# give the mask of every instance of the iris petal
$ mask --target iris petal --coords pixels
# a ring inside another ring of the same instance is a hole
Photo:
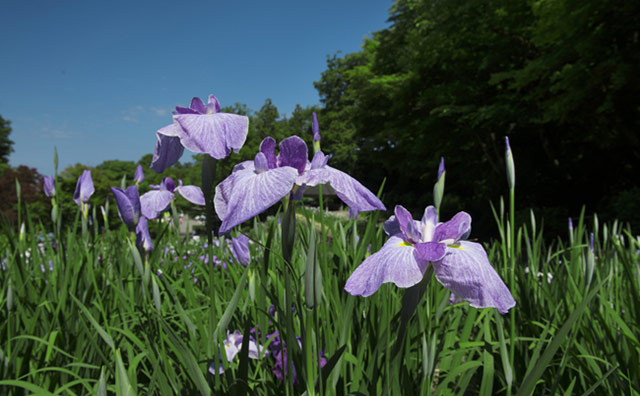
[[[117,209],[121,219],[130,230],[133,230],[137,224],[141,211],[140,197],[137,186],[134,185],[124,190],[120,188],[112,187],[111,189],[116,200]]]
[[[233,227],[263,212],[290,192],[294,184],[297,174],[296,169],[287,166],[260,173],[248,169],[239,171],[232,174],[231,188],[223,215],[219,211],[218,214],[223,220],[220,230],[220,234],[225,234]],[[215,205],[218,212],[219,200]]]
[[[205,200],[204,195],[202,191],[199,187],[192,185],[188,185],[184,186],[177,187],[175,191],[177,192],[190,202],[194,204],[204,206],[205,204]]]
[[[435,228],[433,240],[437,241],[452,240],[457,241],[461,239],[465,239],[469,234],[471,229],[471,216],[465,212],[459,212],[450,220],[444,223],[440,224]]]
[[[173,198],[173,193],[169,191],[165,190],[153,190],[144,194],[140,197],[141,209],[142,214],[149,219],[157,218],[156,217],[167,208]]]
[[[205,153],[217,159],[222,159],[229,155],[231,149],[238,151],[244,143],[248,130],[248,117],[224,113],[219,113],[215,114],[205,114],[201,115],[187,114],[174,115],[174,120],[181,126],[180,141],[184,147],[194,152],[201,153]]]
[[[162,173],[166,168],[178,162],[184,151],[184,149],[178,137],[167,136],[159,133],[157,135],[157,140],[155,149],[150,166],[151,168],[158,173]]]
[[[417,260],[414,254],[415,250],[412,246],[405,244],[402,239],[396,236],[392,236],[379,251],[373,254],[360,264],[348,279],[345,286],[345,290],[352,295],[370,296],[378,290],[382,283],[391,282],[397,286],[405,288],[410,287],[420,282],[428,265],[426,261]]]
[[[299,174],[302,174],[305,170],[308,160],[308,150],[305,142],[297,136],[291,136],[280,142],[278,160],[278,166],[289,166],[297,169]]]
[[[487,255],[481,244],[461,240],[458,247],[447,248],[447,253],[442,260],[433,263],[435,275],[439,282],[458,296],[469,302],[471,306],[478,308],[493,307],[497,308],[503,315],[516,304],[509,290],[489,262]]]

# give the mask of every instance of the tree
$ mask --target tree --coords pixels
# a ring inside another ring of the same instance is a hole
[[[14,151],[12,146],[14,142],[8,138],[12,129],[10,125],[12,123],[8,120],[6,120],[0,116],[0,163],[8,164],[9,155]]]

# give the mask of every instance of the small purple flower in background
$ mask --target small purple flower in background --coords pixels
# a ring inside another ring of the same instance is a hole
[[[165,176],[160,185],[149,185],[153,190],[146,193],[140,197],[142,214],[149,219],[155,218],[166,209],[174,198],[176,192],[192,203],[203,206],[205,203],[204,195],[202,191],[199,187],[191,185],[183,186],[180,179],[177,187],[171,178]]]
[[[495,307],[503,314],[516,304],[507,287],[488,261],[488,257],[482,245],[464,240],[469,235],[471,228],[471,218],[466,212],[459,212],[448,222],[438,223],[436,209],[432,206],[427,207],[421,222],[415,221],[407,210],[398,204],[395,209],[395,214],[384,225],[385,232],[389,235],[389,239],[379,251],[366,258],[347,280],[345,290],[353,295],[369,296],[377,291],[383,282],[392,282],[397,286],[405,288],[413,286],[421,281],[428,266],[432,265],[437,280],[444,286],[476,308]]]
[[[271,342],[268,346],[269,350],[276,361],[272,368],[272,371],[278,380],[282,381],[287,373],[287,345],[280,337],[277,329],[274,333],[267,335],[267,339],[271,339]],[[325,366],[327,362],[323,352],[320,350],[320,364],[321,368]],[[296,368],[291,362],[293,382],[297,383],[297,375]],[[300,350],[302,347],[301,341],[300,337],[296,337]]]
[[[130,230],[135,229],[139,219],[141,211],[141,203],[137,185],[129,187],[125,190],[115,187],[111,188],[116,200],[116,204],[120,218]]]
[[[138,165],[135,172],[134,177],[134,181],[136,185],[142,183],[144,180],[144,174],[143,169],[141,165]]]
[[[317,142],[321,140],[321,136],[319,130],[319,126],[317,117],[316,112],[312,112],[312,126],[313,138],[314,142]]]
[[[55,180],[54,176],[44,176],[44,192],[47,197],[54,197],[56,194]]]
[[[151,168],[160,173],[178,161],[186,148],[196,153],[205,153],[216,159],[226,158],[232,151],[238,152],[244,144],[248,131],[249,119],[245,116],[220,112],[220,105],[215,95],[210,95],[206,106],[200,98],[193,98],[189,108],[177,107],[173,115],[173,123],[157,131],[157,142],[151,165]]]
[[[290,193],[295,185],[299,185],[302,191],[308,186],[329,183],[339,198],[355,211],[385,210],[384,205],[377,197],[356,180],[344,173],[327,165],[328,157],[318,150],[311,162],[308,161],[308,150],[304,141],[296,136],[292,136],[279,143],[280,153],[275,155],[276,141],[270,137],[265,138],[260,145],[260,150],[253,161],[245,161],[235,166],[231,175],[217,185],[214,199],[215,211],[223,221],[219,233],[226,234],[233,227],[261,213]]]
[[[241,234],[236,238],[232,238],[231,250],[234,257],[237,262],[246,267],[250,262],[251,259],[249,247],[249,238],[245,235]]]
[[[87,203],[94,192],[95,191],[91,174],[91,170],[84,170],[80,177],[78,179],[73,197],[74,201],[83,208],[83,211],[88,210],[88,206]]]
[[[154,248],[153,243],[149,233],[148,227],[147,220],[144,216],[140,216],[138,223],[136,227],[136,245],[139,249],[143,249],[144,251],[149,252]]]
[[[445,164],[444,157],[441,157],[438,170],[437,179],[438,181],[441,180],[441,179],[444,174],[446,170],[445,168]]]
[[[227,332],[227,338],[223,341],[225,353],[228,362],[232,362],[236,355],[240,352],[242,348],[243,336],[238,329],[232,333]],[[258,345],[254,338],[250,336],[250,340],[248,344],[249,351],[247,356],[251,359],[259,359],[264,347]],[[216,373],[213,361],[209,367],[209,372],[215,376]],[[224,373],[223,365],[219,363],[217,373],[220,374]]]

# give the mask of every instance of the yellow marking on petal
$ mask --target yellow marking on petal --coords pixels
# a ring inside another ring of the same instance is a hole
[[[405,241],[402,241],[402,242],[398,244],[398,246],[402,246],[411,247],[414,245],[410,243]]]
[[[451,244],[452,245],[447,245],[448,247],[453,248],[459,249],[462,250],[466,250],[459,245],[455,245]]]

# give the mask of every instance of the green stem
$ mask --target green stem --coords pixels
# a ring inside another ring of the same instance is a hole
[[[511,293],[515,294],[516,287],[515,280],[515,251],[516,253],[515,244],[515,188],[510,188],[509,217],[510,215],[510,236],[509,234],[510,242],[509,250],[510,262],[510,285]],[[515,325],[516,321],[515,317],[517,309],[511,309],[510,328],[510,349],[509,353],[510,363],[512,366],[513,380],[515,380],[516,371],[514,366],[515,346],[515,339],[516,333]],[[511,394],[511,386],[508,389],[508,394]]]

